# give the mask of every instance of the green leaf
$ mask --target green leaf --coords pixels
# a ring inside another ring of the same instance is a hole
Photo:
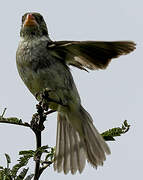
[[[27,165],[28,161],[27,159],[26,161],[18,163],[19,164],[14,165],[11,171],[13,176],[16,177],[18,170],[22,167],[26,165]]]
[[[9,155],[5,153],[5,156],[8,164],[11,163],[11,159]]]
[[[115,137],[114,139],[113,137],[108,135],[109,136],[103,135],[105,141],[115,141]]]
[[[32,175],[27,176],[25,180],[31,180],[34,176],[34,174],[30,174]]]
[[[17,177],[16,180],[23,180],[27,173],[29,168],[24,168]]]
[[[43,166],[42,169],[45,169],[44,166],[46,164],[45,168],[46,167],[50,166],[53,162],[54,160],[55,148],[50,148],[50,150],[51,151],[47,152],[47,154],[44,161],[41,161],[41,165]]]
[[[9,155],[5,153],[5,155],[7,162],[7,167],[9,170],[9,164],[11,163],[11,159]]]
[[[1,170],[0,173],[0,179],[3,180],[4,178],[4,171]]]
[[[39,148],[35,151],[35,154],[40,153],[47,152],[47,149],[49,149],[49,146],[47,145],[45,146],[43,146]]]
[[[123,123],[121,128],[119,127],[110,129],[106,131],[101,134],[103,138],[107,141],[115,141],[114,137],[121,136],[121,135],[127,133],[125,132],[129,132],[128,131],[130,127],[130,126],[127,122],[127,121],[126,119]]]
[[[9,117],[11,118],[6,118],[6,122],[7,121],[19,124],[20,123],[22,123],[22,120],[15,117]]]
[[[18,161],[20,162],[14,166],[13,167],[11,171],[13,176],[15,177],[18,171],[21,167],[26,166],[30,158],[34,156],[30,154],[26,154],[28,155],[25,155],[21,157],[20,157]]]
[[[34,155],[34,151],[33,150],[29,150],[27,151],[21,151],[20,150],[19,155],[32,155],[30,156]]]
[[[4,168],[3,170],[4,174],[4,178],[6,178],[6,180],[12,180],[11,171],[9,168]]]

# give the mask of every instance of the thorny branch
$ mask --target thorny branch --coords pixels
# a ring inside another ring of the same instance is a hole
[[[40,148],[42,148],[42,144],[41,140],[42,132],[44,129],[44,122],[46,121],[47,115],[51,114],[52,113],[56,111],[52,110],[49,110],[49,102],[52,102],[65,106],[61,101],[58,102],[49,98],[48,92],[45,89],[40,95],[40,97],[41,101],[36,105],[37,113],[33,114],[32,121],[31,119],[30,124],[26,122],[22,122],[22,120],[15,117],[8,118],[4,118],[5,113],[6,111],[6,107],[4,110],[2,114],[1,116],[0,114],[0,123],[5,123],[23,126],[31,128],[34,133],[36,137],[36,154],[34,157],[35,163],[35,167],[34,180],[39,180],[39,178],[43,171],[53,163],[53,160],[49,161],[44,161],[41,163],[41,158],[43,151],[39,151]],[[130,126],[130,124],[129,126],[126,120],[125,120],[121,128],[119,127],[110,129],[101,134],[106,141],[113,141],[115,140],[114,137],[119,136],[122,134],[126,133],[129,130]],[[52,154],[54,154],[54,148],[52,148]],[[40,163],[42,166],[43,167],[40,167]],[[46,156],[49,157],[49,155]]]
[[[42,145],[41,139],[42,131],[43,131],[45,127],[44,128],[44,123],[46,120],[47,115],[51,114],[52,113],[56,111],[52,110],[49,110],[48,101],[52,102],[52,99],[49,99],[49,97],[47,91],[44,91],[44,92],[40,94],[40,97],[41,101],[36,105],[37,113],[33,114],[32,120],[31,120],[30,124],[26,122],[23,123],[22,120],[14,117],[9,118],[5,118],[3,117],[6,111],[6,107],[4,110],[1,116],[0,117],[0,123],[5,123],[17,125],[23,126],[31,128],[34,133],[36,137],[36,150],[43,146]],[[45,166],[41,167],[40,166],[42,151],[41,153],[39,150],[34,159],[35,161],[35,167],[34,180],[38,180],[44,169],[45,169],[51,164],[46,164]],[[53,99],[53,102],[57,103],[59,102],[55,102]],[[61,102],[58,103],[61,104]]]

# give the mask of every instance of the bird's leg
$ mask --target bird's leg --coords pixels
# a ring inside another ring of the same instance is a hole
[[[57,111],[55,110],[49,110],[49,105],[50,103],[54,103],[62,106],[67,107],[67,105],[63,103],[61,99],[59,97],[58,100],[56,100],[50,97],[49,93],[52,93],[57,91],[53,90],[46,89],[41,92],[36,93],[35,96],[37,100],[40,100],[38,106],[37,104],[37,109],[41,109],[42,108],[44,112],[45,116],[46,115],[50,114]],[[57,95],[56,92],[55,95]]]
[[[60,99],[56,93],[55,94],[58,98],[59,100],[58,101],[50,97],[49,98],[49,93],[53,92],[57,92],[54,90],[49,90],[45,89],[42,94],[42,99],[46,100],[47,103],[51,103],[52,102],[62,106],[66,106],[64,107],[68,106],[62,102],[64,101],[61,100],[61,97]]]

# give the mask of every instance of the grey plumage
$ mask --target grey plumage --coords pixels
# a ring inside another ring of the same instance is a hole
[[[71,169],[71,173],[74,174],[75,174],[78,169],[80,173],[83,171],[85,164],[86,159],[85,148],[84,140],[80,137],[78,132],[73,128],[68,119],[67,120],[64,114],[59,113],[58,116],[57,130],[56,147],[56,152],[55,156],[54,169],[60,172],[61,171],[63,170],[66,175]],[[60,142],[64,141],[63,144]],[[60,134],[59,132],[60,130]],[[61,160],[62,158],[62,162]]]
[[[83,170],[85,165],[86,159],[92,166],[96,167],[99,165],[103,165],[103,161],[107,160],[106,159],[105,154],[110,154],[110,150],[109,148],[103,139],[94,126],[92,120],[91,116],[87,113],[81,105],[77,111],[78,112],[72,113],[71,111],[71,114],[67,115],[59,113],[58,115],[57,132],[56,152],[55,156],[54,169],[61,173],[62,169],[66,175],[70,169],[72,174],[75,174],[77,170],[81,173]],[[80,135],[75,129],[70,122],[71,122],[71,115],[72,117],[72,122],[73,120],[77,121],[77,118],[80,119],[82,127],[82,131],[83,135]]]
[[[102,165],[106,158],[106,154],[110,154],[110,149],[93,124],[93,120],[89,114],[81,105],[80,98],[68,65],[72,65],[80,69],[86,70],[86,68],[93,70],[98,69],[105,69],[113,57],[114,58],[129,53],[135,49],[135,43],[130,41],[103,42],[95,41],[64,41],[54,42],[50,40],[45,22],[42,16],[37,13],[27,13],[23,16],[20,36],[21,34],[21,40],[18,47],[16,57],[17,66],[19,74],[27,87],[34,96],[45,88],[50,90],[49,97],[57,101],[62,101],[64,106],[54,103],[50,103],[50,108],[58,111],[56,147],[54,169],[59,172],[64,171],[65,175],[70,172],[74,175],[78,170],[80,173],[84,170],[86,160],[94,167]]]

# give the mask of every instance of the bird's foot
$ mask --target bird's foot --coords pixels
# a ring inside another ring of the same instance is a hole
[[[55,103],[62,106],[66,106],[68,105],[64,104],[62,100],[61,101],[61,97],[60,99],[56,93],[56,90],[49,90],[45,89],[42,94],[42,100],[45,100],[48,104],[53,102],[54,103]],[[50,97],[49,94],[50,93],[52,93],[55,92],[55,94],[58,98],[58,100],[56,100]]]

